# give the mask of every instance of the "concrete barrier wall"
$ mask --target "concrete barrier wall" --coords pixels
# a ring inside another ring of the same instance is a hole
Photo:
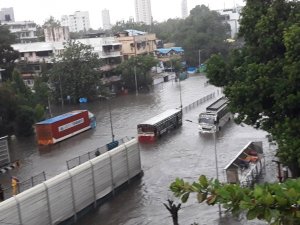
[[[114,191],[117,188],[128,181],[132,178],[141,173],[141,164],[139,147],[136,139],[132,139],[116,148],[82,164],[72,169],[62,173],[36,186],[8,199],[0,204],[0,224],[45,225],[50,225],[57,224],[72,217],[76,220],[77,213],[94,203],[96,205],[97,200],[102,198]]]

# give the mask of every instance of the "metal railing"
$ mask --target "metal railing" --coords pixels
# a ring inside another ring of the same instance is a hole
[[[129,184],[131,180],[140,176],[142,172],[141,167],[140,150],[137,140],[134,138],[118,147],[71,170],[63,173],[35,186],[34,188],[27,190],[21,194],[0,203],[0,224],[17,224],[44,225],[63,224],[63,220],[69,223],[75,223],[83,209],[86,212],[90,210],[92,205],[96,207],[110,197],[114,195],[116,190],[120,188],[123,184]]]
[[[214,92],[210,94],[205,96],[198,100],[182,108],[182,111],[185,112],[186,112],[206,102],[211,99],[215,98],[215,94],[216,96],[215,92]]]
[[[16,194],[20,193],[33,187],[45,181],[46,181],[46,175],[44,171],[26,180],[22,181],[21,180],[17,186],[17,192]],[[4,200],[9,198],[13,196],[13,189],[10,185],[10,187],[7,187],[3,188],[4,196]]]
[[[109,150],[107,146],[108,145],[104,145],[104,146],[98,148],[79,156],[78,156],[66,161],[67,167],[68,171],[69,170],[81,164],[90,160],[91,159],[95,158],[95,157],[108,151],[110,151]],[[117,140],[119,144],[120,145],[127,142],[128,141],[132,139],[133,138],[125,137],[124,138]]]

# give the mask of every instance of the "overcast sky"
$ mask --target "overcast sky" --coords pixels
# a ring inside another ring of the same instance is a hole
[[[55,18],[60,20],[62,15],[68,15],[72,14],[76,11],[88,11],[89,13],[91,26],[93,29],[97,29],[102,26],[101,11],[106,8],[110,13],[111,23],[113,24],[117,21],[123,20],[127,21],[131,17],[135,18],[134,4],[134,0],[47,0],[0,0],[0,8],[14,7],[15,21],[32,20],[38,24],[42,25],[45,20],[51,16],[54,16]],[[152,15],[154,20],[160,22],[167,20],[169,18],[181,17],[181,0],[151,0]],[[244,5],[243,0],[187,0],[189,11],[197,5],[203,4],[209,6],[210,9],[218,9],[231,8],[235,5]]]

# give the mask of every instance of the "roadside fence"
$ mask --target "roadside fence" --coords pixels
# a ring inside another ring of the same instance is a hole
[[[33,187],[45,181],[46,181],[46,175],[44,171],[26,180],[22,181],[21,180],[17,186],[17,193],[20,193]],[[4,199],[7,199],[13,196],[13,189],[10,185],[10,187],[4,187],[3,189],[4,195]]]
[[[105,153],[110,150],[112,149],[107,146],[109,145],[105,145],[103,146],[98,148],[92,151],[86,153],[82,155],[78,156],[66,161],[67,167],[68,171],[69,170],[77,166],[94,158],[100,155]],[[131,140],[133,138],[125,137],[121,139],[120,139],[114,142],[118,142],[118,145],[121,145]]]
[[[198,100],[184,107],[183,107],[182,111],[185,112],[187,112],[192,109],[216,97],[214,96],[216,95],[214,91],[213,93],[210,94],[205,96]]]
[[[81,215],[96,207],[110,197],[114,196],[115,192],[121,189],[123,185],[129,184],[132,179],[140,177],[142,173],[139,146],[135,138],[129,141],[74,168],[49,179],[19,194],[0,203],[0,224],[44,225],[65,224],[74,224]]]

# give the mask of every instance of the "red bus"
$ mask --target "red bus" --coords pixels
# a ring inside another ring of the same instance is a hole
[[[154,141],[162,135],[172,129],[174,129],[182,125],[182,110],[180,109],[170,109],[144,122],[137,125],[138,135],[138,140],[141,142],[150,142]]]

